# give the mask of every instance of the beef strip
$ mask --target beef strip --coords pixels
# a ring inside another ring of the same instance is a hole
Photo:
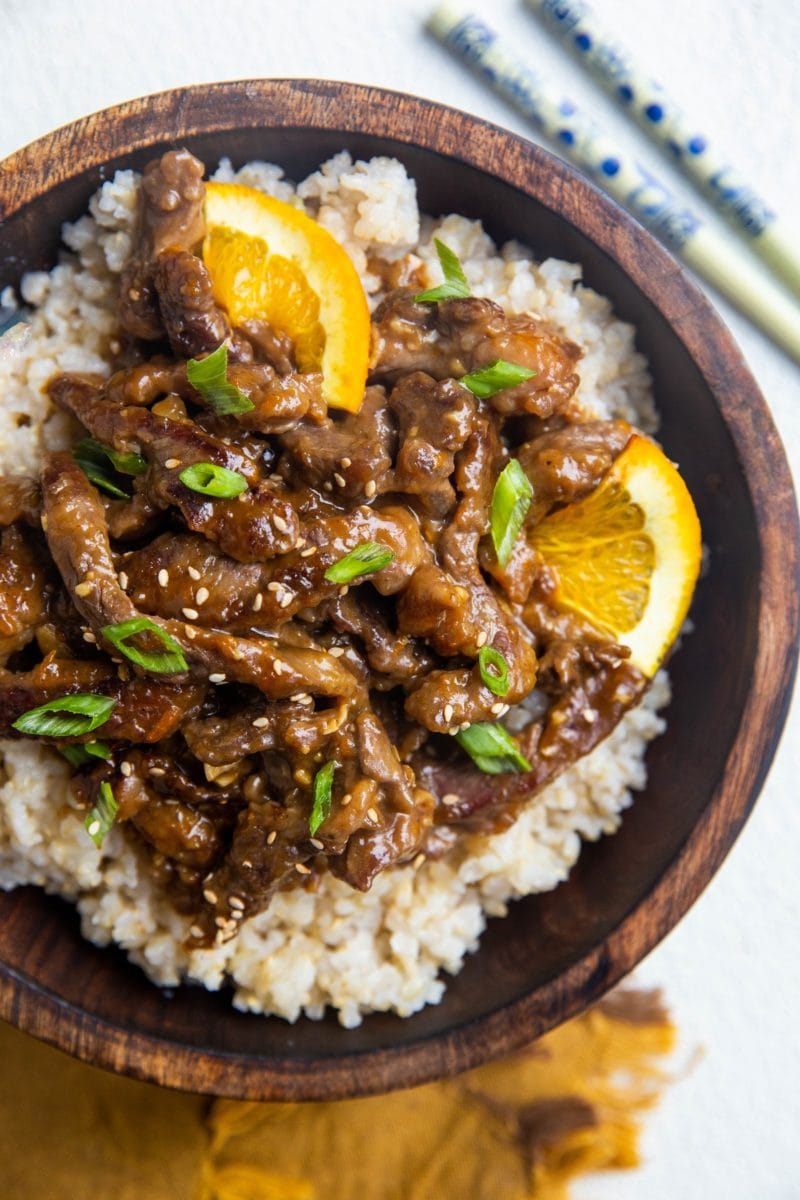
[[[580,355],[579,348],[541,321],[529,316],[507,316],[500,306],[487,299],[472,297],[434,304],[416,303],[411,292],[401,289],[389,294],[373,313],[372,377],[377,380],[391,379],[409,371],[421,370],[438,379],[459,378],[500,358],[534,371],[533,377],[518,385],[498,392],[491,398],[491,406],[504,416],[527,412],[543,418],[565,409],[577,387],[578,377],[574,369]]]
[[[202,260],[189,251],[170,247],[158,254],[153,265],[153,278],[161,318],[173,353],[178,357],[193,358],[215,351],[230,333],[230,325],[225,315],[215,302],[211,279]]]

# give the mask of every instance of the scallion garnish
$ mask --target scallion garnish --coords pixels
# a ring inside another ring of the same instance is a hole
[[[228,346],[224,341],[216,350],[202,360],[191,359],[186,363],[187,380],[217,415],[229,415],[253,410],[254,406],[244,393],[227,380]]]
[[[201,462],[190,465],[180,472],[179,477],[186,487],[197,493],[217,498],[234,498],[246,490],[248,486],[246,479],[239,473],[207,462]]]
[[[45,737],[71,737],[84,735],[96,729],[105,723],[116,704],[115,699],[93,693],[79,694],[59,698],[25,712],[12,724],[15,729],[27,735]]]
[[[438,239],[433,239],[444,276],[444,283],[414,296],[415,301],[430,303],[453,299],[470,297],[471,293],[461,264],[455,253],[445,244]]]
[[[93,484],[115,498],[130,500],[130,493],[120,486],[115,480],[109,467],[109,456],[104,447],[92,439],[84,439],[73,448],[73,458],[76,464]]]
[[[507,661],[501,653],[492,647],[485,645],[479,650],[478,660],[481,677],[483,682],[493,694],[501,697],[507,694],[509,687],[509,674]]]
[[[86,817],[84,822],[85,828],[97,847],[101,846],[105,837],[113,825],[118,811],[119,806],[109,782],[101,783],[97,801]]]
[[[497,478],[492,498],[490,514],[492,537],[498,561],[501,567],[505,567],[510,559],[515,541],[524,523],[533,495],[533,489],[518,460],[512,458]]]
[[[534,376],[537,372],[502,359],[498,359],[480,370],[462,376],[459,382],[480,399],[489,399],[498,392],[515,386]]]
[[[162,673],[173,673],[186,670],[188,666],[179,643],[161,627],[143,616],[123,622],[106,626],[101,629],[102,636],[130,661],[150,671]],[[143,632],[154,637],[165,647],[165,653],[160,653],[143,650],[129,643],[129,639]]]
[[[332,801],[332,785],[335,772],[338,765],[336,761],[329,761],[316,774],[313,787],[313,805],[309,820],[309,832],[313,836],[330,814]]]
[[[106,760],[111,757],[111,750],[107,743],[98,740],[89,743],[65,745],[58,747],[60,753],[70,764],[75,769],[97,759]]]
[[[373,542],[365,542],[358,546],[327,569],[323,575],[327,581],[338,584],[346,584],[359,577],[377,572],[394,560],[395,554],[389,547]]]
[[[517,744],[502,725],[490,723],[474,723],[454,736],[463,749],[468,753],[480,771],[490,774],[517,773],[531,771],[531,765],[521,752]]]

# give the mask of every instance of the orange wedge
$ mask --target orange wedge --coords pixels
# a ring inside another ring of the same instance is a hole
[[[656,445],[646,437],[634,435],[603,481],[590,495],[550,514],[536,526],[532,536],[535,547],[557,576],[557,588],[553,598],[557,606],[585,615],[594,625],[631,649],[631,661],[648,677],[653,676],[678,633],[687,613],[701,564],[701,530],[692,498],[676,468]]]
[[[352,260],[331,234],[297,208],[242,185],[210,182],[206,186],[205,212],[207,232],[203,246],[203,258],[211,276],[216,301],[226,309],[234,326],[248,319],[261,318],[292,338],[300,371],[322,371],[324,397],[330,406],[357,412],[363,398],[369,355],[370,317],[364,290]]]

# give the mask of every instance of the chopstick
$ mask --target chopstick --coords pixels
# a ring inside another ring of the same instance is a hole
[[[513,47],[476,15],[451,3],[442,3],[429,17],[428,28],[445,46],[483,77],[563,152],[643,223],[682,260],[727,298],[793,358],[800,363],[800,307],[744,253],[738,243],[705,223],[695,212],[681,205],[657,177],[630,155],[626,154],[599,126],[525,64],[515,53]]]
[[[797,233],[755,191],[739,171],[716,152],[659,83],[649,79],[638,67],[630,51],[606,32],[584,0],[524,0],[530,9],[542,18],[547,28],[576,55],[577,59],[718,210],[745,239],[752,250],[800,297],[800,252]]]

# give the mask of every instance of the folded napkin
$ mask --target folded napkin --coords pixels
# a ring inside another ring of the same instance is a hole
[[[352,1200],[457,1200],[568,1200],[570,1180],[587,1172],[637,1166],[638,1115],[655,1103],[668,1076],[663,1059],[673,1048],[675,1031],[656,992],[619,990],[587,1013],[558,1028],[519,1053],[447,1081],[367,1099],[307,1104],[267,1104],[205,1099],[128,1080],[85,1066],[0,1024],[0,1195],[22,1200]]]

